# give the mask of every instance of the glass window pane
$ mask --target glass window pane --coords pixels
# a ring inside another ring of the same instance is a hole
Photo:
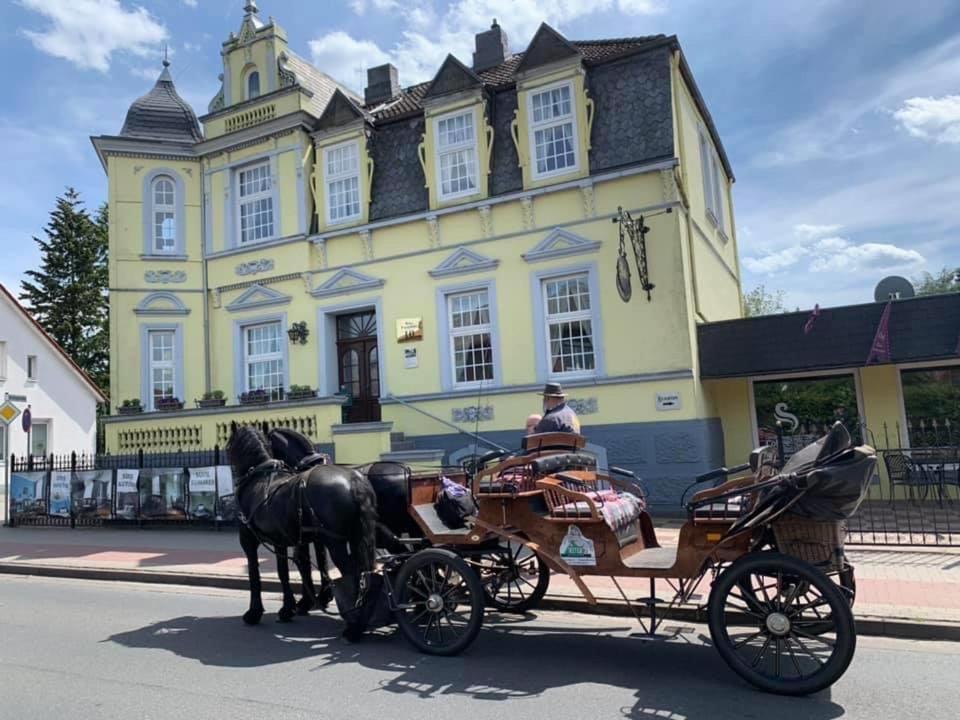
[[[909,440],[909,447],[934,446],[954,446],[960,444],[960,366],[901,370],[901,380],[907,428],[901,432],[902,440]]]

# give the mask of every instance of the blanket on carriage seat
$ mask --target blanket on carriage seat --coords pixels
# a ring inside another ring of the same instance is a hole
[[[585,493],[596,506],[604,521],[617,537],[621,547],[637,538],[640,532],[639,519],[645,508],[644,500],[629,492],[621,492],[611,489],[600,489]],[[552,513],[554,517],[569,518],[590,518],[589,502],[579,501],[555,507]],[[582,492],[582,487],[578,482],[576,487],[571,488]]]

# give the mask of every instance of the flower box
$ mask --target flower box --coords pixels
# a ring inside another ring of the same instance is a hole
[[[210,408],[223,407],[226,403],[226,399],[221,397],[222,398],[207,398],[195,400],[196,408]]]
[[[124,404],[117,408],[120,415],[126,415],[141,414],[143,411],[143,406],[137,402],[136,404],[132,404],[128,401],[124,401]]]
[[[285,395],[285,399],[291,401],[301,401],[316,398],[317,394],[316,389],[308,388],[299,387],[301,388],[291,388]]]
[[[267,404],[271,399],[271,394],[264,390],[256,390],[240,394],[239,401],[241,405],[260,405]]]
[[[177,398],[162,398],[155,401],[155,410],[158,412],[170,412],[182,410],[185,404]]]

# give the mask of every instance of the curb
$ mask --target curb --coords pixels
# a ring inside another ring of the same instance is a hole
[[[32,565],[6,562],[0,564],[0,575],[7,574],[43,577],[203,587],[236,590],[248,590],[247,578],[238,577],[129,570],[110,568],[86,568],[46,565]],[[884,637],[900,639],[960,642],[960,623],[941,620],[922,621],[876,616],[857,616],[856,620],[857,634],[864,636]],[[568,612],[583,612],[586,604],[582,599],[568,596],[547,595],[540,603],[539,609]],[[694,605],[684,605],[672,609],[665,622],[672,624],[678,621],[706,623],[705,611]],[[632,610],[623,602],[605,599],[599,601],[589,612],[593,614],[633,618]],[[262,591],[276,593],[281,591],[279,580],[263,578]]]

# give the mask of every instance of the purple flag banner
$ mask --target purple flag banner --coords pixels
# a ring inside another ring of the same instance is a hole
[[[889,320],[891,311],[892,301],[888,301],[879,322],[873,343],[869,354],[866,361],[867,366],[873,362],[890,362],[890,349]]]

